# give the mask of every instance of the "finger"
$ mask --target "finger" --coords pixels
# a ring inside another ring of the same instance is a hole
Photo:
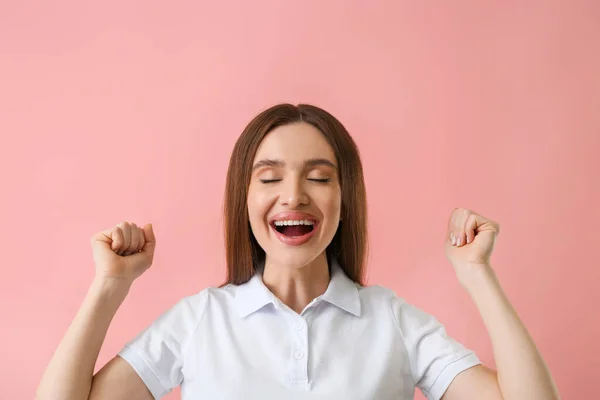
[[[135,223],[129,223],[130,227],[130,235],[131,233],[129,246],[125,249],[124,254],[124,256],[126,256],[134,253],[138,251],[139,249],[140,234],[139,229]]]
[[[460,246],[465,244],[466,240],[465,235],[463,231],[460,227],[457,226],[451,233],[450,236],[451,240],[451,244],[460,247]]]
[[[144,247],[145,243],[145,239],[143,229],[141,228],[136,225],[134,229],[132,226],[132,242],[134,241],[134,236],[135,238],[135,244],[134,246],[133,242],[126,254],[127,255],[134,254],[140,252],[143,247]]]
[[[111,250],[117,254],[119,254],[120,253],[124,243],[123,234],[123,233],[120,227],[116,226],[112,228],[112,229],[108,231],[108,235],[112,241],[111,246]]]
[[[474,239],[476,234],[476,230],[478,225],[477,219],[477,215],[475,214],[471,214],[467,219],[464,229],[466,236],[466,244],[471,243]]]
[[[148,224],[143,227],[143,230],[145,238],[145,243],[142,249],[142,252],[144,252],[148,253],[152,255],[154,253],[156,244],[156,240],[152,225],[153,224]]]
[[[120,249],[119,255],[123,255],[126,250],[129,246],[131,241],[131,230],[130,226],[128,222],[122,222],[117,225],[121,230],[123,234],[123,244]]]
[[[454,245],[459,247],[466,244],[467,237],[465,230],[465,225],[470,213],[465,209],[457,209],[453,212],[452,221],[452,229],[454,240]]]
[[[448,241],[450,245],[456,245],[458,237],[457,238],[456,231],[456,225],[458,214],[458,209],[454,209],[448,222]]]
[[[456,245],[458,247],[462,246],[466,244],[466,237],[465,232],[461,230],[456,233],[457,238]]]
[[[489,220],[481,216],[476,216],[476,224],[477,222],[476,233],[477,233],[485,231],[494,232],[498,234],[500,229],[499,224],[491,220]]]
[[[139,233],[140,237],[140,240],[137,249],[137,251],[141,251],[144,247],[146,242],[144,233],[143,228],[139,227],[138,228]]]
[[[454,246],[459,246],[460,234],[458,231],[454,230],[455,231],[450,232],[449,239],[450,244]]]
[[[144,237],[144,243],[143,248],[139,251],[130,256],[134,259],[138,258],[140,259],[144,259],[146,264],[149,260],[151,265],[153,261],[156,241],[154,234],[153,229],[151,224],[146,224],[142,229]]]

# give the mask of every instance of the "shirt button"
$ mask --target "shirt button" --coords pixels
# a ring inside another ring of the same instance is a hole
[[[302,322],[298,322],[296,325],[296,329],[298,330],[302,330],[304,328],[304,324]]]
[[[300,351],[299,351],[295,353],[295,357],[297,360],[301,360],[304,356],[304,353]]]

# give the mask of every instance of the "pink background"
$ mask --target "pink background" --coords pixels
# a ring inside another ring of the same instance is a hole
[[[154,267],[139,280],[114,320],[98,361],[100,367],[126,342],[180,298],[221,282],[224,276],[221,209],[226,168],[232,146],[245,124],[259,111],[279,101],[315,103],[336,114],[353,134],[363,155],[369,197],[372,249],[368,283],[389,286],[413,303],[437,316],[454,336],[476,350],[485,363],[493,363],[491,345],[476,310],[455,279],[451,266],[444,259],[442,243],[447,218],[453,207],[467,207],[502,223],[493,263],[509,295],[545,357],[565,399],[585,399],[597,391],[600,347],[598,242],[600,235],[600,3],[592,1],[487,2],[350,1],[186,1],[32,2],[3,0],[0,4],[0,153],[1,210],[0,343],[1,399],[32,399],[42,372],[80,304],[94,274],[89,239],[93,233],[125,219],[140,223],[153,222],[159,242]]]

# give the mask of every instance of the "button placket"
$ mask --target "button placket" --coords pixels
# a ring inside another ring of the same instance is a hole
[[[289,320],[290,332],[290,336],[292,340],[292,348],[291,373],[289,377],[290,382],[297,383],[308,383],[308,329],[306,329],[306,323],[302,317],[295,315],[294,318]]]

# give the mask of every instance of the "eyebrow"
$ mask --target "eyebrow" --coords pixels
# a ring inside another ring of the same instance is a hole
[[[285,166],[285,162],[281,160],[275,159],[264,159],[255,163],[252,168],[252,172],[256,170],[263,167],[271,167],[280,168]],[[337,169],[336,165],[329,160],[325,158],[312,158],[305,161],[304,164],[305,167],[310,167],[322,165],[330,167],[334,169]]]

